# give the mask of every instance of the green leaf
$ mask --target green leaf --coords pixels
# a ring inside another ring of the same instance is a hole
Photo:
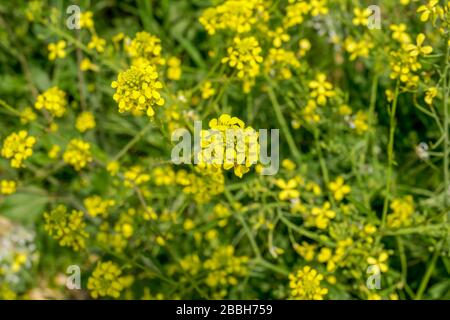
[[[17,193],[7,197],[5,199],[0,205],[0,214],[10,219],[10,220],[26,225],[32,225],[44,210],[49,200],[44,191],[34,187],[28,188],[30,189],[33,193]]]

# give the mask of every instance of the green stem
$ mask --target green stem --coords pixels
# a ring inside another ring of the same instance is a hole
[[[423,294],[425,291],[427,287],[428,283],[435,268],[436,263],[439,256],[440,249],[440,245],[439,248],[435,248],[435,251],[431,260],[423,277],[418,290],[415,297],[415,300],[419,300],[422,299]]]
[[[245,232],[250,242],[252,248],[256,257],[256,258],[261,259],[262,255],[257,244],[255,239],[252,233],[241,212],[235,212],[234,216],[237,218],[242,225]],[[236,202],[231,193],[226,189],[225,188],[224,194],[228,201],[232,204],[236,203]]]
[[[389,205],[391,188],[392,179],[392,175],[394,159],[394,144],[396,124],[396,112],[398,101],[399,90],[400,84],[399,80],[397,80],[392,108],[390,111],[390,126],[388,148],[388,166],[386,182],[385,198],[384,203],[382,216],[381,227],[384,228],[386,222],[386,218]]]
[[[149,124],[148,124],[131,140],[118,152],[116,156],[113,157],[112,161],[118,161],[121,157],[127,153],[129,149],[133,147],[152,127],[154,125],[151,123]]]
[[[301,155],[296,145],[292,135],[290,132],[288,125],[282,113],[281,108],[271,85],[268,86],[268,93],[278,121],[281,127],[281,129],[286,139],[292,154],[297,162],[300,163],[301,161]],[[271,81],[267,78],[269,83]]]
[[[447,211],[447,207],[449,203],[449,198],[448,194],[450,185],[449,168],[450,145],[449,136],[449,113],[448,102],[450,87],[448,75],[450,48],[449,46],[447,46],[446,57],[445,65],[446,63],[444,78],[444,125],[444,157],[443,161],[444,179],[444,210]],[[444,214],[444,221],[448,221],[448,214]],[[448,41],[448,35],[447,37],[447,43]]]
[[[288,271],[281,267],[275,265],[261,258],[259,258],[254,260],[256,263],[266,268],[274,271],[282,275],[287,276],[289,275],[289,271]]]

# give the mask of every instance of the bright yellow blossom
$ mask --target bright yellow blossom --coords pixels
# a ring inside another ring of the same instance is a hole
[[[4,141],[3,147],[1,151],[1,155],[7,159],[11,159],[10,160],[11,167],[16,168],[20,168],[24,167],[23,161],[30,157],[33,153],[33,147],[36,142],[36,138],[28,135],[27,131],[21,131],[19,132],[10,134]]]
[[[84,168],[88,164],[93,161],[91,153],[91,148],[90,144],[80,139],[74,139],[69,142],[66,150],[63,155],[63,160],[68,164],[74,167],[75,171],[79,171]]]
[[[289,275],[289,285],[291,292],[290,291],[292,299],[305,300],[323,300],[323,297],[328,293],[328,289],[321,286],[321,281],[323,280],[323,276],[314,269],[309,266],[305,266],[296,272]]]

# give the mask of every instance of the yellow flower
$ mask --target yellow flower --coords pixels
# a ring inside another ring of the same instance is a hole
[[[52,145],[49,151],[48,152],[48,156],[50,159],[54,159],[58,158],[59,154],[61,150],[61,147],[57,145]]]
[[[152,170],[152,175],[154,183],[158,186],[166,186],[171,185],[175,183],[176,178],[174,170],[170,167],[168,166],[164,166],[166,167],[158,167]]]
[[[328,226],[330,219],[331,219],[335,218],[336,214],[334,211],[330,210],[331,206],[330,202],[325,202],[322,208],[318,207],[313,207],[311,211],[312,218],[314,219],[315,226],[320,229],[326,229]]]
[[[222,114],[218,119],[212,119],[209,123],[210,130],[201,130],[201,149],[197,155],[200,165],[209,165],[216,169],[222,168],[226,170],[234,169],[234,174],[240,178],[249,171],[251,166],[255,164],[258,160],[259,145],[258,140],[258,133],[250,126],[246,127],[243,121],[236,117],[233,117],[227,114]],[[230,138],[230,134],[235,137]]]
[[[368,298],[366,299],[371,300],[382,300],[382,298],[379,294],[375,293],[370,293],[369,295],[368,293]]]
[[[319,196],[320,196],[322,192],[320,187],[317,183],[313,182],[308,182],[305,187],[306,190],[308,191],[312,191],[314,195]]]
[[[340,176],[334,181],[329,183],[329,188],[333,193],[334,198],[338,201],[341,201],[345,196],[347,194],[351,192],[351,190],[350,186],[344,184],[344,178]]]
[[[372,12],[368,9],[366,8],[362,9],[356,8],[353,10],[354,16],[352,22],[355,26],[359,26],[359,25],[363,26],[367,26],[368,24],[368,18],[370,17],[371,13]]]
[[[320,251],[317,257],[318,262],[323,263],[329,261],[332,256],[332,250],[326,247],[323,247]]]
[[[53,116],[58,118],[63,116],[66,110],[67,103],[66,94],[65,92],[61,90],[57,87],[52,87],[40,95],[39,95],[35,104],[35,108],[38,110],[44,109],[50,112]]]
[[[93,16],[93,12],[91,11],[87,11],[85,12],[81,12],[80,15],[79,20],[80,28],[85,28],[90,29],[92,30],[94,26]]]
[[[0,194],[7,195],[8,195],[12,194],[16,192],[16,183],[15,181],[5,180],[1,180],[0,183]]]
[[[387,261],[389,257],[388,253],[383,251],[379,254],[378,258],[372,257],[367,258],[367,263],[371,265],[377,265],[379,268],[380,272],[387,272],[389,268],[387,262]]]
[[[150,175],[145,173],[144,172],[143,168],[139,166],[133,166],[128,170],[124,173],[125,183],[124,181],[125,186],[130,187],[138,186],[147,182],[150,180]]]
[[[281,164],[283,168],[284,168],[289,171],[294,171],[296,169],[296,165],[292,160],[288,159],[284,159]]]
[[[323,297],[328,293],[328,289],[321,287],[321,281],[323,280],[323,276],[314,269],[309,266],[305,266],[301,269],[300,269],[295,273],[291,273],[289,276],[289,286],[291,290],[290,294],[293,299],[304,300],[323,300]]]
[[[260,72],[260,64],[262,63],[263,59],[261,55],[262,50],[258,42],[255,37],[247,37],[245,38],[235,37],[233,41],[233,45],[227,49],[228,56],[222,59],[222,63],[226,63],[231,67],[237,70],[237,77],[243,80],[243,84],[244,92],[249,92],[254,83],[254,79]]]
[[[77,117],[75,126],[77,130],[83,133],[87,131],[96,127],[96,122],[94,116],[91,112],[83,112]]]
[[[182,71],[180,66],[181,66],[181,60],[175,57],[172,57],[168,59],[167,64],[168,65],[167,76],[170,80],[179,80],[181,77]]]
[[[246,256],[242,256],[238,257],[234,255],[234,250],[233,246],[229,245],[227,246],[220,247],[212,253],[212,257],[204,262],[203,266],[208,272],[206,283],[209,287],[216,287],[220,285],[225,286],[229,285],[234,286],[238,284],[238,277],[245,277],[248,273],[248,269],[247,264],[250,259]]]
[[[104,200],[99,196],[93,196],[86,198],[83,202],[83,203],[86,208],[88,214],[93,217],[100,216],[104,217],[108,216],[108,211],[109,207],[111,207],[115,205],[115,201],[113,200]]]
[[[126,71],[119,73],[117,80],[112,82],[112,87],[116,89],[113,99],[118,103],[119,111],[120,113],[127,112],[145,111],[149,117],[153,117],[155,113],[153,106],[164,106],[165,100],[161,95],[159,90],[163,87],[162,84],[158,79],[158,74],[153,66],[148,63],[144,62],[139,65],[133,65]]]
[[[261,20],[265,22],[268,18],[268,14],[266,11],[267,2],[263,0],[227,0],[215,7],[209,8],[204,11],[199,19],[200,23],[204,26],[209,35],[214,35],[217,30],[230,30],[239,34],[249,32],[253,26]]]
[[[64,58],[66,55],[65,49],[66,47],[66,42],[63,40],[61,40],[56,43],[50,43],[48,46],[49,55],[48,56],[49,60],[54,60],[58,58]]]
[[[94,49],[99,53],[100,53],[104,52],[104,48],[106,44],[106,41],[103,39],[94,34],[88,44],[88,48],[90,49]]]
[[[122,32],[120,32],[118,33],[112,37],[112,41],[117,45],[118,43],[124,39],[125,39],[125,34]]]
[[[217,204],[213,209],[213,213],[215,218],[219,220],[218,224],[220,227],[224,227],[227,225],[228,221],[228,219],[231,215],[229,208],[221,204]]]
[[[96,267],[91,276],[89,277],[87,286],[89,290],[92,297],[95,298],[104,297],[108,296],[114,298],[119,298],[121,293],[124,289],[132,284],[133,280],[131,276],[126,277],[122,276],[122,272],[120,268],[114,263],[110,261],[105,262],[99,262]]]
[[[425,99],[424,98],[425,102],[429,105],[432,105],[433,103],[434,98],[437,96],[438,92],[438,88],[436,87],[431,87],[426,90]]]
[[[305,122],[312,123],[316,123],[320,122],[321,118],[320,114],[318,112],[317,108],[317,104],[315,100],[309,99],[307,102],[306,106],[304,108],[301,112],[303,118]]]
[[[288,33],[281,27],[279,27],[274,30],[276,31],[269,31],[268,36],[271,38],[273,38],[273,45],[276,49],[277,48],[281,47],[283,42],[288,42],[290,39],[290,37]]]
[[[417,10],[417,13],[421,13],[420,21],[425,22],[429,20],[430,16],[434,18],[439,11],[439,6],[437,6],[439,2],[439,0],[429,0],[428,4],[420,6]]]
[[[203,83],[201,87],[202,95],[202,99],[208,99],[215,94],[216,91],[213,87],[212,89],[212,85],[211,81],[207,81]]]
[[[20,168],[24,167],[23,161],[30,157],[33,153],[32,147],[36,143],[36,139],[32,136],[28,136],[28,132],[24,131],[19,132],[10,134],[4,141],[3,147],[1,153],[1,155],[7,159],[11,159],[10,163],[13,168]]]
[[[400,43],[404,43],[406,44],[411,42],[411,40],[410,36],[406,33],[407,27],[405,24],[401,23],[402,24],[396,25],[394,24],[390,26],[390,29],[393,31],[392,36],[393,39],[399,41]]]
[[[22,124],[27,124],[32,122],[36,120],[37,119],[37,115],[34,113],[32,108],[28,107],[27,106],[20,114],[20,120]]]
[[[116,176],[120,169],[120,164],[116,161],[112,161],[108,163],[106,169],[110,174],[112,176]]]
[[[311,49],[312,46],[310,41],[307,39],[301,39],[299,42],[299,48],[300,48],[298,53],[300,57],[301,57],[305,56],[307,52]]]
[[[390,206],[392,213],[388,214],[387,219],[387,225],[391,228],[398,228],[404,226],[408,226],[412,224],[412,216],[415,210],[414,204],[414,200],[412,196],[406,196],[402,198],[397,198],[393,200]]]
[[[323,15],[327,15],[329,11],[327,4],[328,0],[311,0],[310,3],[311,12],[311,16],[316,17],[314,16]]]
[[[314,259],[316,247],[318,247],[314,244],[311,244],[304,241],[301,245],[300,245],[296,243],[294,245],[294,250],[302,257],[307,261],[311,261]]]
[[[369,128],[367,121],[368,121],[368,115],[366,112],[362,111],[358,111],[355,116],[353,122],[355,129],[358,134],[362,134],[366,132]]]
[[[343,116],[347,116],[352,114],[352,110],[350,106],[346,105],[341,105],[339,108],[339,114]]]
[[[286,8],[286,13],[284,17],[283,24],[286,27],[292,27],[303,23],[304,19],[304,16],[308,14],[309,13],[311,8],[310,4],[306,1],[298,1],[294,3],[291,3],[294,1],[290,1],[290,3]]]
[[[423,46],[423,44],[426,38],[424,34],[420,33],[417,37],[416,41],[416,45],[412,44],[410,44],[406,46],[406,50],[409,51],[410,56],[416,57],[417,56],[421,54],[424,55],[430,54],[433,50],[434,49],[430,46]]]
[[[279,196],[280,200],[284,201],[285,200],[289,200],[299,198],[300,194],[300,192],[295,189],[299,186],[298,185],[297,181],[294,179],[292,179],[287,182],[285,180],[281,179],[277,179],[275,183],[282,190],[279,194]]]
[[[349,61],[353,61],[355,60],[359,57],[367,58],[369,55],[370,49],[374,48],[374,44],[370,41],[366,39],[361,39],[360,41],[356,41],[351,37],[349,37],[345,39],[344,46],[346,51],[350,53]]]
[[[310,94],[312,98],[316,99],[318,104],[320,105],[324,105],[327,103],[327,99],[331,97],[334,97],[336,93],[335,92],[331,83],[326,80],[326,75],[322,73],[319,73],[316,78],[316,80],[313,80],[309,82]]]
[[[288,79],[292,78],[292,74],[291,69],[298,70],[301,66],[294,52],[280,48],[271,48],[267,57],[264,64],[266,72],[272,76],[276,74],[280,75],[282,79]]]
[[[86,224],[83,218],[83,213],[80,211],[74,210],[70,213],[67,212],[67,208],[63,205],[59,205],[52,211],[44,213],[45,229],[54,239],[58,240],[60,245],[70,247],[77,251],[85,247],[85,240],[88,236],[85,230]]]
[[[135,37],[130,44],[126,46],[126,50],[130,57],[132,57],[134,61],[138,61],[140,59],[145,59],[150,63],[156,65],[165,65],[165,60],[161,56],[162,49],[161,45],[161,41],[159,38],[144,31],[136,33]]]
[[[69,142],[66,150],[63,155],[63,160],[68,164],[74,167],[75,171],[79,171],[85,167],[89,163],[93,161],[90,149],[90,144],[80,139],[74,139]]]
[[[81,62],[80,65],[80,69],[83,71],[90,71],[88,70],[94,71],[98,71],[98,66],[97,66],[91,62],[92,61],[88,58],[84,58]]]

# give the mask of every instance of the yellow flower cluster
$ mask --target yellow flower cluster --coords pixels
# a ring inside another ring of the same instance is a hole
[[[162,50],[161,41],[159,38],[144,31],[136,33],[135,38],[126,46],[126,50],[129,55],[133,60],[135,62],[143,59],[147,60],[150,64],[157,65],[165,65],[165,59],[161,57]]]
[[[183,170],[178,171],[176,177],[176,182],[183,187],[183,192],[192,196],[197,203],[207,203],[215,196],[223,193],[225,186],[225,178],[221,169],[218,169],[210,165],[200,164],[195,167],[194,172],[188,173]]]
[[[323,280],[323,276],[314,269],[309,266],[304,266],[303,268],[298,270],[294,275],[294,273],[289,275],[289,286],[291,290],[291,298],[299,300],[323,300],[323,297],[328,293],[328,289],[321,286],[321,281]]]
[[[88,280],[87,286],[90,291],[90,293],[93,298],[106,297],[119,298],[121,293],[124,289],[132,284],[133,280],[132,276],[122,276],[122,272],[118,265],[110,261],[105,262],[99,262],[96,267],[91,276]]]
[[[333,89],[333,85],[329,82],[328,82],[325,74],[321,73],[319,73],[316,78],[316,79],[309,82],[310,94],[311,98],[316,99],[317,103],[318,104],[324,106],[327,102],[328,98],[335,97],[336,93]]]
[[[23,161],[30,157],[33,153],[32,148],[36,142],[35,137],[31,136],[30,137],[26,131],[22,131],[10,134],[4,141],[3,147],[1,151],[1,155],[7,159],[11,159],[10,163],[13,168],[20,168],[24,167]]]
[[[115,205],[115,201],[113,200],[104,200],[99,196],[93,196],[86,198],[83,202],[88,214],[93,217],[100,216],[104,217],[108,216],[108,211],[109,207],[111,207]]]
[[[129,69],[123,72],[119,73],[117,80],[112,82],[112,87],[116,89],[113,99],[118,103],[119,111],[120,113],[127,112],[141,112],[145,111],[149,117],[153,117],[155,113],[153,108],[155,105],[160,106],[164,105],[165,101],[161,95],[160,90],[163,86],[161,82],[158,79],[158,74],[155,68],[147,62],[143,61],[136,65],[132,65]]]
[[[286,13],[283,20],[283,25],[288,28],[304,23],[305,16],[309,14],[314,17],[320,15],[327,15],[329,11],[328,6],[328,0],[312,0],[308,1],[300,0],[289,0],[289,4],[286,8]]]
[[[390,63],[391,69],[390,79],[398,79],[409,89],[414,89],[417,85],[420,79],[416,73],[423,67],[417,59],[421,56],[429,55],[434,49],[430,46],[425,46],[423,45],[426,38],[424,34],[420,33],[417,37],[415,44],[407,43],[402,44],[401,49],[391,52],[391,59]]]
[[[168,67],[167,74],[168,79],[173,80],[179,80],[181,77],[182,72],[181,65],[181,60],[176,57],[172,57],[168,59],[167,63]]]
[[[301,66],[294,52],[280,48],[271,48],[268,55],[265,60],[264,66],[267,73],[272,76],[276,75],[280,75],[282,79],[288,79],[292,78],[292,74],[291,69],[298,70]]]
[[[351,61],[355,60],[360,57],[364,58],[368,58],[370,50],[373,49],[374,45],[372,41],[369,40],[364,38],[359,41],[354,40],[352,37],[347,37],[349,38],[345,39],[344,46],[345,50],[350,54],[349,60]]]
[[[76,129],[81,132],[83,133],[87,131],[96,127],[96,123],[94,115],[90,112],[86,111],[80,114],[77,118],[75,124]]]
[[[387,225],[392,228],[398,228],[403,226],[407,226],[412,224],[412,216],[415,210],[413,197],[409,195],[402,198],[398,198],[393,200],[390,206],[392,212],[387,217]]]
[[[202,99],[208,99],[215,94],[216,91],[215,90],[212,86],[212,83],[209,81],[207,81],[203,83],[201,87],[202,93]]]
[[[63,160],[68,164],[74,167],[75,171],[79,171],[85,167],[89,163],[93,161],[91,153],[91,147],[89,143],[84,141],[80,139],[74,139],[69,142],[66,150],[63,155]]]
[[[231,67],[237,70],[237,75],[239,79],[243,80],[243,86],[244,92],[249,92],[254,83],[256,77],[260,72],[260,65],[263,61],[261,54],[262,50],[256,38],[252,36],[244,38],[235,37],[233,41],[233,45],[227,49],[228,56],[222,59],[222,63],[226,63]]]
[[[307,218],[307,224],[310,225],[314,225],[318,228],[321,229],[325,229],[329,226],[330,219],[335,219],[336,215],[335,211],[331,210],[331,205],[329,202],[325,202],[322,207],[313,207],[310,214]]]
[[[16,192],[16,183],[15,181],[7,180],[1,180],[0,183],[0,194],[7,195],[8,195],[12,194]]]
[[[258,137],[258,133],[250,126],[246,127],[243,121],[236,117],[233,117],[227,114],[223,114],[217,119],[212,119],[209,123],[210,130],[202,130],[201,135],[201,145],[202,149],[198,155],[200,163],[210,164],[217,168],[222,168],[226,170],[233,168],[235,175],[241,178],[246,173],[250,170],[249,168],[258,161],[259,148]]]
[[[127,187],[133,188],[132,187],[141,185],[149,181],[150,179],[150,175],[144,172],[144,169],[140,166],[137,165],[132,167],[124,173],[124,180],[125,178],[124,185]]]
[[[218,220],[218,225],[221,227],[225,227],[228,223],[228,218],[232,215],[229,208],[228,207],[224,205],[219,203],[220,204],[215,205],[213,209],[213,212],[214,218]]]
[[[36,112],[35,114],[33,110],[33,109],[29,107],[27,107],[21,112],[20,116],[20,120],[22,124],[27,124],[32,122],[36,120],[37,118]]]
[[[51,113],[51,115],[58,118],[63,116],[66,110],[67,103],[66,94],[65,92],[61,90],[57,87],[52,87],[43,93],[39,95],[35,104],[35,109],[40,110],[45,109]]]
[[[366,112],[362,111],[358,111],[354,117],[353,122],[354,127],[357,133],[358,134],[362,134],[366,132],[369,128],[368,121],[368,115]]]
[[[204,26],[209,35],[215,34],[217,30],[225,30],[225,29],[239,33],[249,32],[258,21],[267,21],[268,17],[265,0],[226,0],[225,2],[215,7],[208,8],[204,11],[199,19],[200,23]]]
[[[134,231],[133,222],[133,217],[135,216],[136,212],[135,208],[131,208],[126,211],[121,213],[118,220],[111,226],[109,222],[105,221],[100,225],[99,230],[96,237],[98,242],[102,244],[106,247],[110,247],[116,252],[122,252],[126,247],[128,243],[128,239],[132,236]]]
[[[234,247],[230,245],[226,246],[220,247],[213,253],[212,257],[204,262],[204,268],[209,272],[206,280],[206,284],[211,287],[224,286],[230,285],[234,286],[238,284],[238,277],[245,277],[248,273],[248,269],[247,264],[250,259],[246,256],[242,256],[238,257],[234,255]]]
[[[44,213],[45,229],[54,239],[58,240],[60,245],[70,247],[77,251],[85,247],[85,239],[89,236],[85,230],[86,224],[83,218],[83,212],[74,210],[70,213],[67,212],[67,208],[63,205],[58,205],[57,207],[49,212]]]

